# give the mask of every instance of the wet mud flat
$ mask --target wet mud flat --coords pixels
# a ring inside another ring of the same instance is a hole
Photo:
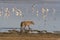
[[[52,34],[42,33],[36,34],[24,33],[21,34],[17,33],[19,34],[15,33],[0,33],[0,40],[60,40],[60,34]]]

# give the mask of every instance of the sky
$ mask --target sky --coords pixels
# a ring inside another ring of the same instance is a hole
[[[60,0],[0,0],[0,11],[2,8],[2,16],[0,16],[0,24],[0,31],[7,31],[3,29],[1,29],[2,28],[20,28],[20,22],[26,20],[30,20],[34,21],[35,25],[30,25],[30,27],[34,30],[46,30],[50,32],[55,31],[60,31]],[[45,25],[45,22],[42,16],[42,8],[47,9],[48,9],[46,20],[47,25],[46,23]],[[13,12],[12,8],[16,8],[22,11],[23,16],[21,19],[21,16],[16,16],[16,12]],[[11,15],[8,17],[4,16],[5,14],[5,8],[8,8],[10,12]],[[34,5],[34,12],[32,12],[32,5]],[[36,12],[38,9],[38,13]]]

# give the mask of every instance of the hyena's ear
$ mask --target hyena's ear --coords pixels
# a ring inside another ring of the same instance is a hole
[[[35,24],[33,23],[35,22],[31,21],[32,24]]]

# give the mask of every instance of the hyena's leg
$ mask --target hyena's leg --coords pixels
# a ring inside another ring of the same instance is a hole
[[[21,33],[25,32],[25,28],[23,27],[21,27]]]
[[[32,29],[30,28],[28,24],[29,31],[30,30]]]
[[[23,27],[21,27],[20,29],[21,33],[23,31]]]

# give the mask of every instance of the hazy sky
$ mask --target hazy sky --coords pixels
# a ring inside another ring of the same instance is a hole
[[[33,29],[41,30],[54,31],[60,31],[60,0],[19,0],[15,1],[17,0],[13,1],[15,0],[10,1],[10,0],[9,1],[5,0],[0,0],[0,9],[2,9],[3,13],[1,14],[3,14],[0,18],[0,28],[19,28],[20,26],[20,22],[24,20],[30,20],[34,21],[35,25],[34,25],[29,26]],[[44,21],[42,17],[42,11],[41,13],[42,8],[43,8],[47,9],[46,8],[50,11],[48,11],[48,15],[46,19],[47,21],[47,26],[44,25],[45,22]],[[13,8],[16,7],[18,9],[22,10],[22,14],[25,16],[22,18],[19,16],[14,15],[17,13],[13,12],[12,13],[12,8]],[[5,14],[4,10],[5,11],[4,9],[6,8],[10,8],[9,9],[11,16],[7,18],[7,17],[4,16]],[[32,4],[36,4],[34,6],[35,10],[34,8],[34,13],[32,13]],[[38,17],[36,14],[36,10],[40,11],[38,13]],[[54,17],[53,15],[53,11],[54,13],[53,8],[55,10]],[[32,16],[32,14],[33,14],[33,15]],[[1,31],[2,31],[2,30],[1,29]],[[3,31],[4,31],[4,30],[3,29]]]

